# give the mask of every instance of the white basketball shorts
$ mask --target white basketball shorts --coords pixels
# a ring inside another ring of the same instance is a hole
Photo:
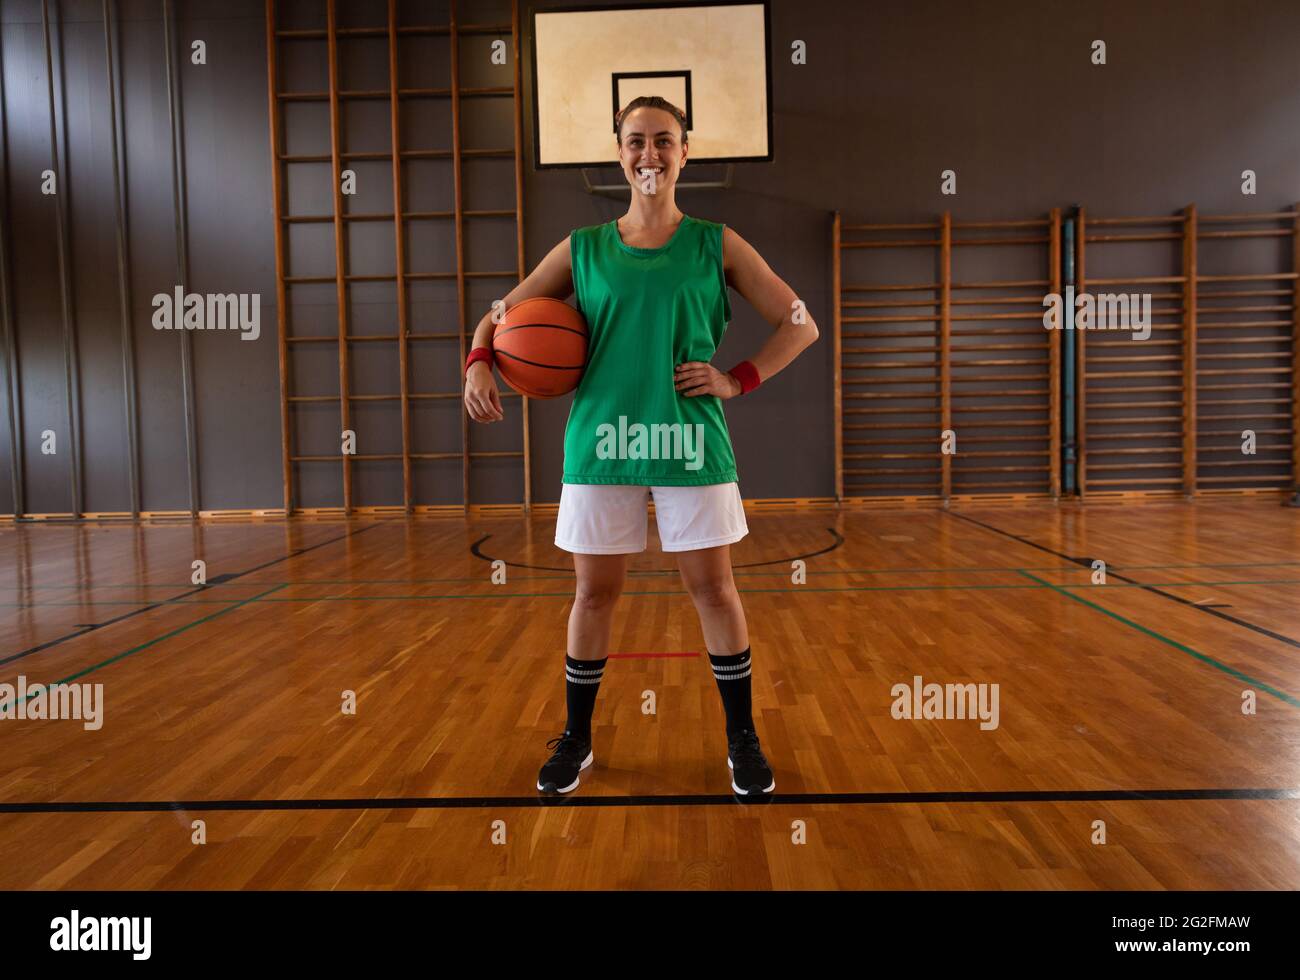
[[[555,545],[566,551],[585,554],[617,554],[638,553],[647,549],[647,503],[653,494],[658,529],[663,552],[689,551],[735,543],[749,533],[737,482],[695,486],[667,486],[563,484],[558,513]]]

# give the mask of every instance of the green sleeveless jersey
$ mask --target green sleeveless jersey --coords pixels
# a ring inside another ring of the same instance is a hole
[[[722,224],[684,216],[670,241],[655,250],[630,246],[621,241],[616,221],[574,230],[570,237],[571,263],[576,302],[589,327],[588,358],[570,410],[565,433],[563,483],[686,486],[736,482],[735,460],[720,397],[709,395],[686,396],[675,389],[674,367],[686,361],[711,362],[732,315],[723,268]]]

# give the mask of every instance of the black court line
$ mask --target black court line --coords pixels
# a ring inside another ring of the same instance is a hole
[[[833,543],[826,547],[810,553],[765,561],[734,565],[733,568],[749,568],[775,564],[782,564],[798,560],[805,560],[837,549],[844,544],[845,538],[832,528],[825,528],[833,538]],[[474,556],[489,563],[500,560],[510,567],[559,572],[574,573],[572,568],[532,565],[515,562],[505,559],[496,559],[482,553],[480,546],[493,535],[487,534],[474,542],[470,549]],[[634,574],[643,574],[649,572],[673,572],[677,569],[637,569]]]
[[[0,813],[33,814],[236,811],[260,812],[318,810],[528,808],[560,805],[586,807],[661,806],[704,806],[744,804],[854,805],[983,804],[1108,802],[1166,802],[1218,800],[1300,800],[1300,788],[1231,789],[1227,788],[1191,788],[1185,789],[1025,791],[837,793],[773,794],[765,797],[741,798],[733,794],[543,797],[539,795],[507,797],[407,797],[259,800],[127,801],[0,803]]]
[[[1143,584],[1114,571],[1110,562],[1106,562],[1106,574],[1142,588],[1143,590],[1251,630],[1267,637],[1300,649],[1300,641],[1228,613],[1223,612],[1216,606],[1199,605],[1193,601],[1164,591],[1157,587]],[[949,511],[944,511],[948,516],[966,521],[1067,561],[1089,568],[1095,559],[1071,556],[965,515]],[[1200,584],[1193,581],[1186,583],[1190,588]]]
[[[199,593],[219,584],[224,584],[321,547],[350,537],[381,525],[371,524],[323,542],[293,551],[289,554],[238,573],[227,573],[216,577],[208,584],[170,598],[158,601],[97,624],[89,624],[77,631],[37,645],[4,658],[0,659],[0,667],[76,638]]]

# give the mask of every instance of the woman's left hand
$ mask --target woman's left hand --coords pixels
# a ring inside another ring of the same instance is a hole
[[[740,382],[730,374],[719,371],[707,362],[692,361],[682,363],[675,368],[675,389],[687,397],[697,397],[701,395],[714,395],[723,399],[728,399],[740,394],[742,390]]]

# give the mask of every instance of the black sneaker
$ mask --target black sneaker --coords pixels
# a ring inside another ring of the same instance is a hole
[[[539,772],[537,789],[545,794],[567,793],[579,786],[579,772],[592,764],[594,760],[590,740],[566,730],[563,734],[547,743],[548,748],[555,746],[554,752]]]
[[[757,735],[753,730],[744,729],[728,737],[729,749],[728,763],[732,771],[732,784],[734,791],[742,795],[759,795],[772,792],[775,785],[773,774],[767,761],[761,750]]]

